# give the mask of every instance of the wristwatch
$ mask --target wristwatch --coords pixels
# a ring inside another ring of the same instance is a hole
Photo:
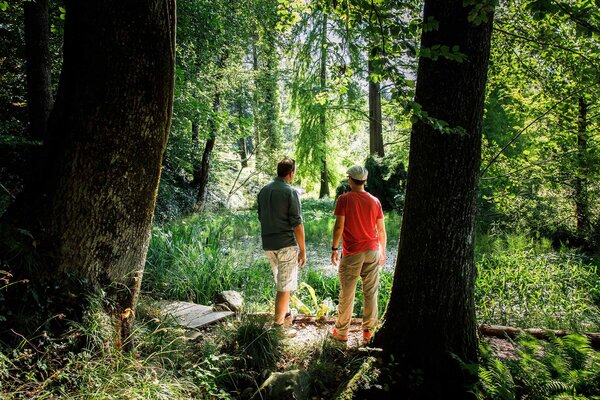
[[[332,252],[333,251],[336,251],[340,248],[336,247],[331,247]]]

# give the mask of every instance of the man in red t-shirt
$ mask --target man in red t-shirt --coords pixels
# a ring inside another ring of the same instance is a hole
[[[369,173],[364,167],[356,165],[347,170],[347,175],[351,191],[340,196],[337,201],[335,209],[336,222],[333,231],[332,251],[331,260],[335,267],[339,262],[338,245],[341,238],[343,245],[342,257],[338,272],[341,286],[337,320],[334,328],[331,333],[334,338],[341,341],[347,341],[347,335],[352,314],[356,286],[359,276],[362,280],[364,305],[362,328],[363,332],[363,344],[367,344],[372,336],[372,331],[377,322],[378,310],[377,300],[378,292],[379,265],[384,265],[386,260],[386,235],[383,212],[379,200],[364,190],[365,183]]]

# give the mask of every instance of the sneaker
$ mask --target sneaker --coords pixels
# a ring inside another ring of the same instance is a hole
[[[363,339],[362,341],[363,345],[367,345],[369,343],[373,336],[372,332],[365,330],[363,332]]]
[[[285,315],[284,321],[284,325],[287,326],[291,326],[296,318],[296,317],[298,314],[297,310],[293,308],[291,308]]]
[[[336,328],[333,328],[333,329],[330,333],[331,336],[335,339],[342,342],[347,342],[348,338],[348,336],[346,335],[342,335],[338,332]]]

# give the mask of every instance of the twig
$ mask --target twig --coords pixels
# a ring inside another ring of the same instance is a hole
[[[547,115],[554,109],[559,105],[577,95],[581,92],[578,91],[573,93],[567,97],[557,102],[522,129],[495,155],[492,159],[480,173],[480,176],[483,176],[488,169],[498,158],[509,146],[513,143],[530,127]]]
[[[0,183],[0,187],[6,191],[14,201],[16,198],[4,185]]]
[[[257,175],[256,173],[250,175],[241,185],[236,188],[235,186],[241,175],[241,174],[245,167],[242,165],[236,177],[228,194],[227,200],[227,204],[228,203],[233,193],[234,193],[246,183],[250,177]],[[268,138],[264,138],[263,140],[258,143],[257,144],[250,153],[243,161],[249,161],[252,157],[256,151]]]

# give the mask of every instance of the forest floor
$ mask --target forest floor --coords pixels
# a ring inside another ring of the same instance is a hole
[[[291,327],[295,332],[295,336],[287,338],[287,346],[292,347],[309,347],[315,343],[326,339],[333,327],[332,320],[328,320],[326,323],[318,321],[306,321],[302,319],[293,323]],[[503,359],[510,359],[515,358],[515,346],[511,340],[494,337],[484,337],[481,338],[489,343],[497,356]],[[350,349],[359,349],[362,345],[362,335],[360,323],[354,319],[348,334],[348,341],[345,345]]]

